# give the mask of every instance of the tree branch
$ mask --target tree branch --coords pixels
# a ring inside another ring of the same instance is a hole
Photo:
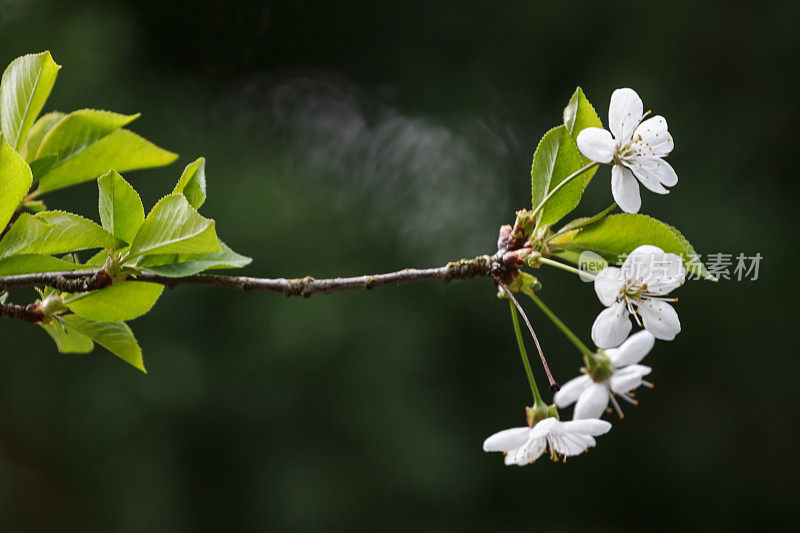
[[[310,296],[317,293],[327,294],[337,291],[360,289],[370,290],[385,285],[398,285],[426,281],[438,281],[445,282],[487,276],[504,271],[514,259],[486,255],[468,259],[463,259],[438,268],[420,269],[406,269],[390,273],[343,278],[317,279],[310,277],[292,279],[280,278],[263,278],[202,274],[183,277],[166,277],[144,272],[134,275],[131,279],[159,283],[169,288],[181,285],[205,285],[245,291],[256,290],[279,292],[287,296]],[[109,284],[101,282],[108,276],[103,270],[53,272],[0,277],[0,292],[40,285],[48,286],[67,292],[84,292],[101,288]]]
[[[39,308],[37,304],[30,304],[27,306],[23,306],[11,303],[0,304],[0,317],[18,319],[33,323],[44,322],[45,316]]]

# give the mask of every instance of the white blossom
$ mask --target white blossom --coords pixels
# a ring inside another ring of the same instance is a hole
[[[564,458],[580,454],[595,446],[595,436],[607,433],[612,425],[607,421],[595,419],[576,420],[564,422],[552,417],[540,421],[532,427],[518,427],[501,431],[487,438],[482,446],[485,452],[503,452],[505,456],[505,464],[522,466],[536,461],[549,447],[551,460],[557,460],[560,456]]]
[[[622,210],[629,213],[637,213],[641,205],[641,201],[637,179],[648,189],[659,194],[668,194],[666,187],[677,185],[678,177],[672,167],[663,159],[674,149],[673,137],[669,134],[666,118],[657,115],[642,121],[649,112],[643,114],[643,104],[637,93],[628,87],[613,91],[609,107],[609,130],[593,127],[585,128],[578,134],[577,143],[580,150],[586,157],[596,162],[613,164],[611,184],[613,197]]]
[[[626,259],[621,268],[609,266],[600,271],[594,281],[594,287],[599,299],[607,308],[598,315],[592,327],[592,338],[596,345],[602,349],[617,347],[627,338],[631,330],[629,315],[633,315],[638,323],[654,335],[657,339],[671,340],[682,330],[676,311],[668,302],[678,299],[665,297],[671,291],[684,283],[686,273],[679,255],[665,252],[657,246],[644,245],[635,249]]]
[[[572,419],[599,418],[607,408],[610,400],[621,419],[623,414],[614,398],[615,394],[632,404],[638,403],[631,396],[632,391],[642,385],[653,386],[642,379],[652,371],[650,367],[638,364],[650,351],[654,347],[655,337],[645,329],[631,336],[617,348],[608,349],[603,352],[608,359],[608,369],[601,375],[602,379],[585,374],[575,378],[564,384],[554,397],[555,405],[559,408],[564,408],[571,404],[576,403]]]

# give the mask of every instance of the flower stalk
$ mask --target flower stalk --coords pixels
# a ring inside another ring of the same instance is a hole
[[[534,408],[546,405],[541,396],[536,385],[527,353],[522,335],[516,308],[513,303],[509,299],[510,310],[515,333],[522,361],[531,390],[534,401]]]
[[[542,264],[546,264],[559,269],[572,273],[579,275],[579,276],[593,279],[597,276],[594,273],[582,270],[560,262],[544,257],[537,257],[535,261]]]
[[[595,354],[563,323],[535,293],[528,295],[540,308],[544,313],[558,328],[578,349],[584,356],[590,360],[595,359]]]

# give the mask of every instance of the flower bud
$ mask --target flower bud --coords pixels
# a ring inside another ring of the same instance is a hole
[[[512,227],[511,225],[503,225],[500,229],[497,244],[497,250],[503,250],[507,249],[509,241],[511,237]]]
[[[55,314],[69,310],[63,303],[60,296],[56,295],[51,295],[44,299],[38,306],[39,310],[46,316],[52,316]]]

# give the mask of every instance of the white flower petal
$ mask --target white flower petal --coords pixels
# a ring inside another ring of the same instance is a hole
[[[612,177],[611,181],[612,195],[615,201],[625,213],[637,213],[641,206],[641,202],[639,186],[632,172],[627,167],[620,165],[614,165],[612,168]]]
[[[638,303],[637,311],[642,320],[644,327],[654,335],[658,339],[672,341],[681,329],[680,322],[677,313],[669,303],[642,297]]]
[[[665,253],[659,246],[645,244],[647,245],[642,245],[636,248],[629,254],[623,265],[627,265],[631,262],[637,262],[641,260],[641,258],[646,258],[654,255],[659,257],[664,255]]]
[[[613,366],[617,368],[638,363],[648,354],[655,344],[655,337],[645,329],[632,335],[617,348],[610,349],[605,351],[606,356],[608,356]]]
[[[558,431],[561,423],[559,420],[553,417],[551,417],[540,421],[534,425],[532,429],[531,428],[530,438],[533,439],[539,438],[545,436],[553,430]]]
[[[505,465],[514,465],[523,466],[532,462],[539,458],[545,450],[547,443],[546,438],[542,437],[535,439],[531,439],[518,448],[511,451],[505,456]]]
[[[678,180],[676,172],[667,161],[658,157],[648,156],[623,157],[623,163],[629,167],[637,178],[650,190],[659,194],[668,194],[670,191],[663,186],[673,186],[677,184]]]
[[[520,427],[504,430],[494,434],[485,440],[483,444],[484,451],[491,452],[508,452],[523,445],[528,440],[531,429],[527,427]]]
[[[585,375],[581,375],[566,382],[554,396],[554,402],[557,407],[563,408],[575,402],[578,398],[593,382],[589,376]]]
[[[643,365],[634,364],[626,367],[614,373],[609,382],[612,391],[617,394],[624,394],[640,386],[643,377],[651,372],[651,368]]]
[[[666,186],[671,187],[677,184],[678,180],[677,174],[668,162],[660,158],[657,162],[657,166],[654,170],[654,172],[660,182]]]
[[[579,420],[568,421],[562,423],[564,430],[570,433],[597,436],[607,433],[611,428],[611,423],[603,420],[595,419],[581,419]]]
[[[576,141],[579,148],[583,155],[594,161],[602,163],[610,163],[616,150],[616,143],[613,139],[611,133],[601,128],[593,127],[589,127],[582,130],[579,134]]]
[[[626,278],[638,284],[643,285],[646,293],[658,295],[665,295],[685,282],[686,271],[680,256],[672,253],[666,253],[657,246],[643,245],[634,250],[622,265],[623,274]]]
[[[625,141],[631,138],[634,131],[641,121],[643,113],[643,104],[640,98],[636,92],[629,88],[622,88],[614,91],[612,94],[609,107],[609,127],[611,131],[616,139]]]
[[[581,394],[574,408],[573,419],[593,419],[600,418],[608,405],[609,399],[609,392],[606,383],[594,383]]]
[[[607,307],[613,305],[621,294],[625,286],[625,279],[621,269],[613,266],[609,266],[602,269],[597,275],[594,281],[594,285],[595,291],[601,303]]]
[[[631,330],[632,326],[628,317],[629,314],[624,302],[619,302],[601,312],[593,323],[591,334],[594,343],[601,349],[612,348],[620,345],[627,337]]]
[[[676,173],[669,163],[659,157],[634,155],[622,158],[622,163],[629,168],[640,182],[653,192],[660,194],[668,194],[670,191],[663,186],[673,186],[677,184],[678,178]]]
[[[551,447],[558,453],[565,456],[574,456],[585,452],[590,447],[592,447],[596,444],[594,438],[588,435],[569,433],[556,436],[552,436],[548,439]]]
[[[669,133],[666,119],[659,114],[641,122],[632,135],[636,139],[634,149],[642,155],[649,155],[659,157],[664,157],[673,151],[674,147],[674,143],[672,137]]]

